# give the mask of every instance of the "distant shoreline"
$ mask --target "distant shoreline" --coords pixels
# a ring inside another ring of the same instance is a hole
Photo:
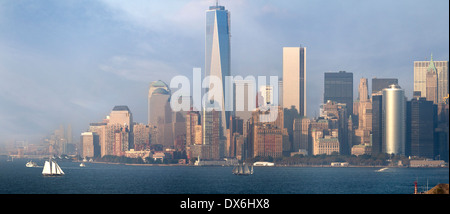
[[[381,165],[373,166],[364,166],[356,165],[342,166],[320,165],[276,165],[274,166],[253,166],[256,167],[289,167],[310,168],[449,168],[448,166],[442,167],[419,167],[399,166],[385,166]],[[219,167],[231,167],[234,165],[224,165],[226,166],[218,165],[206,165],[200,166],[184,164],[141,164],[125,163],[103,162],[92,162],[92,163],[113,164],[120,165],[118,164],[133,166],[164,166],[171,167],[175,166],[196,167],[202,167],[206,166],[206,167],[210,166]]]

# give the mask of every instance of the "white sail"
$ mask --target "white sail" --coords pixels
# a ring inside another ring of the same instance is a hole
[[[250,174],[250,172],[247,164],[244,164],[244,170],[243,174]]]
[[[59,174],[64,175],[64,173],[58,164],[55,162],[56,166],[56,170],[57,168],[56,173]]]
[[[50,167],[50,163],[49,161],[45,161],[45,163],[43,169],[42,174],[45,175],[51,174]]]
[[[44,167],[42,173],[44,175],[64,175],[64,173],[57,163],[54,161],[45,161]]]

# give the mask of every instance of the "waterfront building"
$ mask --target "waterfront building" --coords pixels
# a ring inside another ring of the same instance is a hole
[[[305,117],[299,117],[301,118],[296,118],[294,119],[293,128],[293,146],[292,151],[297,152],[301,151],[302,154],[310,154],[311,149],[310,142],[310,135],[309,137],[311,120],[309,118]]]
[[[283,96],[282,100],[283,108],[287,108],[290,109],[293,105],[298,111],[301,116],[306,116],[306,47],[283,47],[283,65],[282,96]]]
[[[435,130],[435,141],[438,148],[437,149],[437,154],[439,159],[444,160],[447,162],[449,161],[449,109],[448,96],[447,98],[443,103],[439,103],[437,106],[437,126]]]
[[[390,88],[383,89],[382,102],[382,122],[383,128],[382,135],[383,133],[382,152],[389,154],[405,155],[405,136],[406,126],[406,99],[404,94],[404,90],[397,85],[391,85]]]
[[[88,131],[91,132],[95,132],[98,136],[99,140],[98,138],[100,149],[100,155],[103,157],[106,153],[106,147],[107,149],[106,142],[106,129],[107,123],[105,122],[101,122],[99,123],[90,123],[90,125]]]
[[[127,150],[128,151],[130,148],[130,144],[129,140],[131,135],[128,127],[118,124],[108,124],[107,128],[108,127],[110,132],[110,136],[113,136],[110,139],[111,144],[110,145],[110,150],[112,151],[111,155],[118,156],[123,156]]]
[[[396,78],[378,78],[374,77],[376,78],[372,78],[372,94],[376,94],[380,92],[381,93],[384,88],[388,88],[390,85],[394,84],[398,84],[398,79]]]
[[[237,153],[241,148],[238,148],[238,144],[237,140],[239,139],[239,136],[243,136],[244,130],[244,121],[238,117],[231,116],[230,121],[230,126],[228,130],[227,128],[227,143],[225,147],[225,156],[230,157],[236,157]]]
[[[151,138],[151,126],[150,126],[146,124],[138,123],[139,124],[134,124],[133,128],[134,146],[134,150],[137,151],[141,151],[150,150]]]
[[[347,115],[353,114],[353,73],[344,71],[340,71],[338,72],[325,72],[324,77],[324,96],[323,103],[325,103],[329,100],[334,101],[337,103],[342,103],[346,104],[347,108]]]
[[[283,153],[283,142],[284,136],[287,136],[287,132],[286,129],[282,129],[271,124],[260,123],[255,125],[255,135],[253,149],[253,157],[259,156],[263,157],[267,157],[269,156],[274,158],[277,157],[281,157]]]
[[[219,116],[220,129],[219,133],[220,137],[224,136],[228,127],[228,119],[231,114],[231,111],[225,111],[225,106],[227,106],[224,99],[226,93],[233,93],[232,88],[228,88],[229,91],[225,91],[225,77],[231,75],[230,70],[230,19],[228,10],[226,10],[224,6],[220,6],[216,3],[214,6],[210,6],[206,13],[205,49],[205,77],[212,76],[219,79],[223,85],[214,85],[214,90],[221,95],[219,96],[214,96],[214,102],[220,108],[215,110],[219,112],[220,118]],[[206,94],[209,91],[210,83],[207,83]],[[211,99],[212,94],[208,94],[208,99]],[[211,120],[207,123],[213,123]],[[203,118],[209,118],[208,116]]]
[[[352,147],[351,154],[356,156],[365,155],[370,155],[371,153],[372,146],[368,144],[358,144],[360,145],[355,145]]]
[[[339,132],[338,136],[340,149],[339,153],[345,155],[349,155],[351,151],[352,142],[349,138],[349,129],[348,131],[349,118],[347,115],[347,105],[343,103],[338,103],[334,101],[328,100],[326,103],[321,105],[321,117],[329,121],[329,125],[328,129],[335,129]]]
[[[448,80],[449,78],[448,61],[433,61],[433,56],[431,55],[430,61],[414,61],[414,91],[420,91],[423,97],[427,96],[427,75],[428,71],[436,72],[437,76],[437,99],[438,103],[443,102],[444,98],[449,94],[449,89]]]
[[[91,157],[89,158],[98,157],[100,154],[99,136],[97,133],[93,132],[84,132],[81,134],[82,148],[82,152],[83,150],[82,157]]]
[[[284,154],[282,153],[290,150],[285,149],[289,143],[289,140],[287,131],[284,127],[284,111],[280,105],[277,109],[278,113],[276,119],[270,122],[260,122],[260,116],[265,114],[269,115],[271,113],[268,111],[262,111],[258,109],[252,112],[252,118],[248,122],[248,128],[246,153],[251,157],[261,156],[265,157],[269,156],[274,157],[280,157]]]
[[[330,155],[334,153],[340,153],[340,143],[338,137],[338,130],[336,129],[327,129],[319,130],[313,129],[311,132],[312,139],[313,145],[313,155],[319,155],[323,154]]]

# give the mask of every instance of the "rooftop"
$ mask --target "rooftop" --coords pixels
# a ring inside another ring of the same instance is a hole
[[[128,107],[129,106],[123,105],[119,105],[121,106],[115,106],[113,109],[113,111],[130,111]]]

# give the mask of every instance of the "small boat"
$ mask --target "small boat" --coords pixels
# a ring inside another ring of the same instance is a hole
[[[57,163],[53,160],[49,159],[49,161],[45,161],[45,162],[42,173],[45,176],[60,176],[64,175],[64,173]]]
[[[80,167],[85,167],[85,165],[86,164],[82,163],[81,162]]]
[[[38,166],[35,162],[31,161],[29,161],[26,163],[26,167],[38,167]]]
[[[377,172],[381,172],[388,169],[389,168],[384,168],[377,170]]]
[[[245,162],[244,164],[240,164],[234,167],[233,172],[232,170],[233,174],[238,175],[249,175],[253,174],[253,165],[251,165],[250,170],[247,164]]]

